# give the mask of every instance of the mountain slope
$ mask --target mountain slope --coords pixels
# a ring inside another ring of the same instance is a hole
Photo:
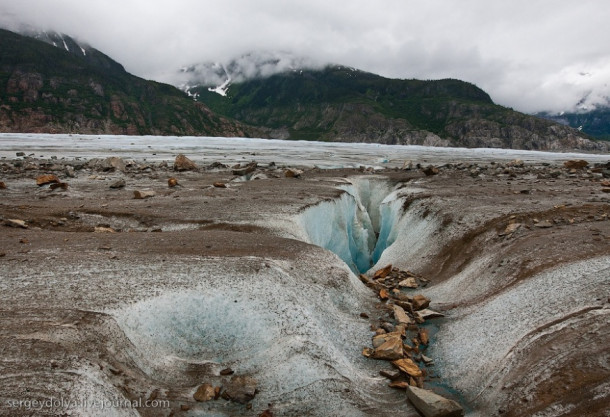
[[[610,140],[610,106],[600,107],[593,110],[580,112],[565,112],[561,114],[540,113],[539,116],[578,129],[587,134],[593,137],[604,140]]]
[[[297,70],[231,84],[225,96],[217,94],[205,86],[190,88],[189,93],[194,94],[214,111],[243,122],[266,129],[268,136],[281,138],[354,142],[371,142],[393,144],[419,144],[430,145],[552,150],[575,149],[606,150],[606,145],[590,141],[574,129],[546,120],[523,114],[494,104],[487,93],[472,84],[452,79],[433,81],[387,79],[373,74],[338,66],[330,66],[320,70]]]
[[[62,36],[62,44],[54,47],[52,38],[43,41],[23,36],[4,30],[0,31],[0,132],[41,132],[56,133],[63,132],[125,134],[245,136],[247,133],[241,125],[216,115],[201,103],[194,102],[184,93],[169,85],[144,80],[126,72],[122,66],[93,48],[83,48],[70,38]]]

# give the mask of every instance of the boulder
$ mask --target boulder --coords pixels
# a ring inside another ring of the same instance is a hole
[[[424,309],[428,307],[430,303],[430,299],[420,294],[414,296],[412,301],[413,309],[416,310],[420,310]]]
[[[44,174],[46,175],[41,175],[36,178],[36,185],[41,186],[52,183],[59,183],[61,182],[57,176],[53,174]]]
[[[225,389],[222,394],[222,398],[232,401],[244,404],[252,400],[256,394],[257,382],[253,378],[246,376],[233,376],[229,383],[224,386]]]
[[[152,197],[156,195],[156,192],[154,191],[145,190],[143,191],[135,190],[134,193],[134,199],[144,199]]]
[[[407,389],[407,397],[419,412],[425,417],[460,417],[464,416],[464,410],[458,403],[454,401],[441,396],[432,391],[412,386],[408,386]]]
[[[240,176],[246,175],[255,171],[258,165],[257,162],[252,162],[244,166],[239,165],[237,166],[233,167],[232,171],[233,175],[237,175]]]
[[[413,321],[407,314],[403,308],[395,304],[391,307],[393,307],[393,311],[394,317],[399,324],[404,324],[408,325],[413,323]]]
[[[564,162],[564,167],[568,169],[582,169],[588,166],[588,162],[584,160],[569,160]]]
[[[214,387],[208,383],[204,383],[198,387],[197,391],[194,393],[193,397],[196,401],[201,402],[206,402],[215,399],[216,395],[216,391]]]
[[[100,162],[99,168],[103,171],[119,171],[124,172],[126,168],[125,163],[122,158],[118,157],[109,157]]]
[[[399,359],[404,356],[402,339],[398,333],[391,333],[384,335],[375,337],[384,337],[384,342],[375,349],[371,357],[377,359],[388,360],[390,361]]]
[[[190,171],[197,170],[198,166],[191,160],[184,155],[182,154],[178,154],[180,155],[177,155],[174,162],[173,169],[176,171]]]
[[[117,189],[124,188],[126,185],[126,183],[124,179],[119,179],[111,184],[109,187],[109,188],[113,189]]]
[[[300,178],[304,171],[297,169],[290,168],[285,171],[285,177],[288,178]]]
[[[393,361],[392,363],[394,366],[403,372],[415,378],[423,376],[423,372],[413,360],[409,358],[403,358]]]

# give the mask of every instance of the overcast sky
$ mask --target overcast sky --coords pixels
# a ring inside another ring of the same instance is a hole
[[[392,78],[434,79],[451,77],[473,82],[488,92],[495,102],[525,112],[544,110],[568,110],[584,97],[589,105],[605,101],[610,94],[610,2],[606,0],[408,0],[365,1],[361,0],[215,0],[0,0],[0,24],[6,28],[21,23],[66,33],[90,44],[123,64],[127,70],[144,78],[162,80],[170,72],[183,66],[205,61],[225,61],[250,51],[285,51],[321,62],[344,64]]]

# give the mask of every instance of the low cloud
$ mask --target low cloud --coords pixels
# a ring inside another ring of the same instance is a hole
[[[603,29],[610,19],[610,10],[602,0],[582,0],[577,4],[568,0],[492,2],[481,0],[435,0],[429,1],[391,0],[381,3],[359,0],[330,2],[319,0],[280,2],[275,0],[207,2],[192,0],[133,0],[85,2],[78,0],[60,0],[51,2],[44,0],[0,0],[0,25],[14,30],[23,23],[39,29],[63,32],[88,43],[122,63],[128,71],[148,79],[169,80],[182,68],[206,62],[227,62],[250,52],[263,51],[283,51],[296,59],[305,59],[307,63],[337,63],[395,78],[458,78],[477,84],[488,92],[495,102],[526,112],[571,109],[584,102],[592,105],[607,102],[608,90],[610,32]]]

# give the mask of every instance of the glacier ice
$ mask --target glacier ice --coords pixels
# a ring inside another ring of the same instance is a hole
[[[350,268],[356,274],[368,271],[379,259],[384,250],[394,242],[397,235],[394,227],[401,214],[402,203],[397,190],[385,179],[357,177],[352,179],[350,184],[342,185],[338,187],[344,191],[339,198],[329,201],[324,201],[304,211],[300,216],[299,220],[309,242],[329,250],[338,255]]]

